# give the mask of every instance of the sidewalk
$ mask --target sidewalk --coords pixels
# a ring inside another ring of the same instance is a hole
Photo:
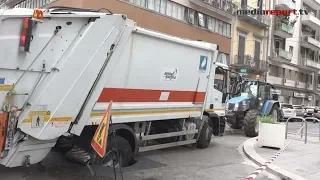
[[[268,166],[267,170],[272,173],[285,179],[292,179],[296,180],[300,179],[313,180],[318,180],[320,175],[320,146],[319,139],[315,137],[308,137],[308,142],[304,145],[304,141],[298,137],[298,139],[293,141],[282,154],[281,154]],[[267,160],[278,152],[278,150],[269,148],[260,148],[256,146],[256,138],[248,139],[244,144],[244,149],[245,153],[249,158],[255,162],[260,165],[264,164]],[[286,143],[290,142],[293,136],[288,135],[288,140],[287,138]]]

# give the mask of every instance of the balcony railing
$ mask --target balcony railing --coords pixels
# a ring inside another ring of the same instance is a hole
[[[320,19],[317,18],[314,13],[309,12],[308,15],[303,15],[302,18],[302,24],[308,25],[309,26],[315,29],[319,29],[320,27]]]
[[[238,9],[237,5],[233,3],[229,0],[230,1],[226,0],[200,0],[198,1],[202,1],[208,4],[213,7],[229,13],[234,15],[234,14],[237,10]]]
[[[266,61],[265,61],[258,59],[252,58],[252,57],[247,55],[243,56],[241,56],[235,55],[235,56],[233,64],[239,66],[244,66],[255,70],[262,71],[267,71],[267,66]]]
[[[285,23],[280,21],[281,20],[277,20],[276,24],[275,26],[276,30],[280,30],[292,35],[293,33],[293,27]]]
[[[276,6],[278,6],[282,8],[284,7],[282,6],[285,6],[289,9],[294,9],[295,5],[292,1],[293,0],[276,0]]]
[[[258,14],[260,13],[256,13],[256,15],[246,14],[240,14],[239,18],[240,17],[247,16],[252,18],[259,22],[264,24],[268,26],[270,26],[271,22],[271,18],[269,16]],[[259,10],[256,8],[254,8],[247,5],[241,5],[241,12],[243,12],[247,10]]]
[[[284,50],[280,48],[276,48],[278,49],[275,49],[275,51],[278,57],[284,58],[286,60],[291,61],[292,59],[293,54],[290,52]]]
[[[305,58],[306,64],[306,66],[315,68],[320,69],[320,64],[319,63],[307,58]]]
[[[312,38],[314,37],[308,36],[304,36],[302,38],[302,42],[307,46],[305,47],[310,48],[315,50],[315,48],[318,49],[316,48],[320,48],[320,42],[316,39]]]

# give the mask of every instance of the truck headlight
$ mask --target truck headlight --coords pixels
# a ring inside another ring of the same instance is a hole
[[[234,107],[234,111],[237,111],[239,107],[239,103],[236,103]]]

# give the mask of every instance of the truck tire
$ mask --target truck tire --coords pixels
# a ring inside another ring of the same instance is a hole
[[[258,124],[257,120],[258,112],[257,110],[249,110],[246,114],[244,118],[244,131],[247,137],[256,137],[258,134]]]
[[[113,136],[114,135],[109,135],[108,138],[107,146],[106,155],[104,158],[100,158],[98,155],[94,162],[94,163],[100,165],[110,166],[112,167],[114,163],[116,167],[125,167],[129,166],[133,157],[133,153],[130,145],[128,141],[122,137],[117,135]],[[117,156],[117,152],[119,155],[119,163]]]
[[[212,136],[213,130],[211,126],[210,127],[208,120],[209,122],[209,117],[207,116],[203,116],[203,119],[204,123],[200,133],[200,136],[197,143],[197,148],[203,149],[208,147],[210,143]]]

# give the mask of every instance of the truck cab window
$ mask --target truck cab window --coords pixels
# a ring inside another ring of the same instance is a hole
[[[215,89],[221,92],[223,92],[225,88],[226,84],[225,79],[226,81],[225,75],[226,77],[226,73],[223,71],[218,67],[217,67],[215,71],[215,75],[214,86]]]

